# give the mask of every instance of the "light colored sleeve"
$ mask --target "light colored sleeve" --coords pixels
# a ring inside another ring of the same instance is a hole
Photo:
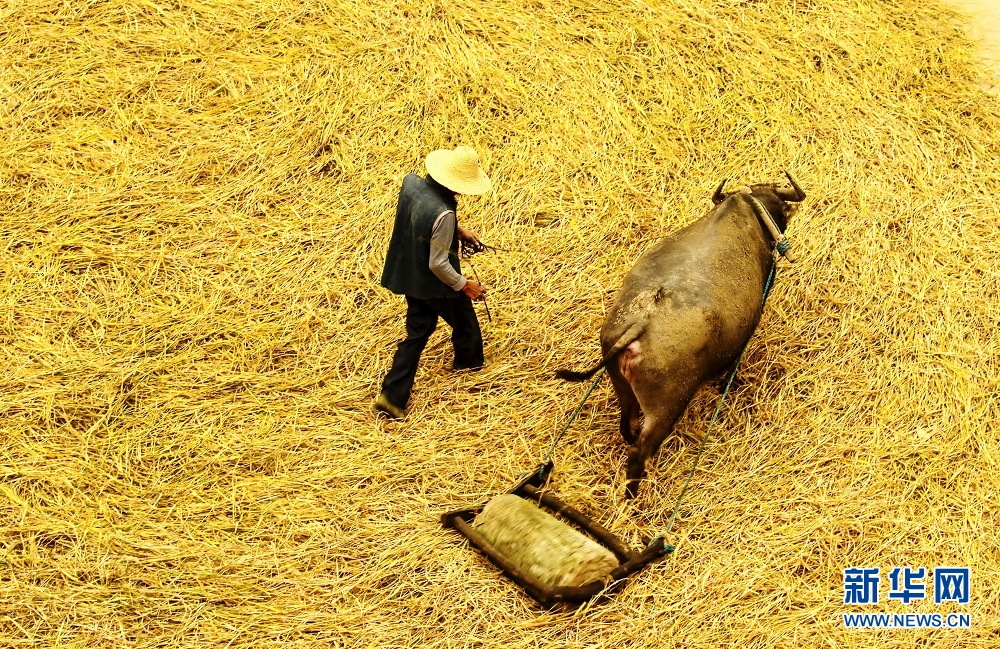
[[[455,213],[449,210],[444,212],[438,216],[432,228],[430,243],[429,268],[441,281],[456,291],[462,290],[468,281],[454,269],[450,263],[448,257],[457,224],[457,219]]]

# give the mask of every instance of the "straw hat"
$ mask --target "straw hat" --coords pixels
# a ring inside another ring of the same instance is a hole
[[[435,150],[428,155],[425,163],[428,172],[435,181],[460,194],[473,195],[482,194],[490,191],[492,184],[489,178],[480,166],[479,156],[473,148],[466,146],[459,146],[452,150]]]

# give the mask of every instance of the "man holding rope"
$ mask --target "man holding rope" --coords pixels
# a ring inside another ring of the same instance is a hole
[[[399,419],[404,416],[421,354],[440,317],[452,327],[452,339],[455,355],[453,369],[480,369],[485,365],[481,329],[471,301],[485,299],[485,289],[480,283],[462,277],[458,255],[459,243],[475,252],[486,249],[474,233],[457,224],[457,194],[474,195],[486,193],[491,189],[491,181],[481,167],[478,154],[470,146],[460,146],[453,150],[435,150],[426,157],[427,176],[423,178],[411,173],[404,178],[397,205],[396,217],[380,285],[407,298],[406,338],[398,344],[391,368],[384,380],[374,408],[391,418]]]

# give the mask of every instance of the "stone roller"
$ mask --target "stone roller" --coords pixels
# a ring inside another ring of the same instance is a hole
[[[622,586],[626,578],[674,549],[657,536],[643,549],[634,552],[608,530],[574,508],[542,489],[551,472],[552,463],[548,462],[525,476],[509,491],[475,507],[450,511],[441,516],[443,525],[459,532],[538,602],[548,607],[561,603],[578,603],[602,597]],[[557,513],[587,533],[582,533],[545,511],[541,506]]]
[[[472,525],[487,541],[520,569],[550,587],[579,587],[610,574],[620,564],[613,553],[544,510],[513,494],[504,494],[489,500]]]

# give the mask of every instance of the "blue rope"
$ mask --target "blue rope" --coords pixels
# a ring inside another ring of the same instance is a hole
[[[544,470],[549,463],[554,452],[556,446],[580,412],[583,406],[607,369],[603,366],[595,378],[590,387],[577,407],[560,432],[555,438],[550,446],[549,450],[544,459],[542,465],[539,469],[539,477],[544,480],[545,479]]]

